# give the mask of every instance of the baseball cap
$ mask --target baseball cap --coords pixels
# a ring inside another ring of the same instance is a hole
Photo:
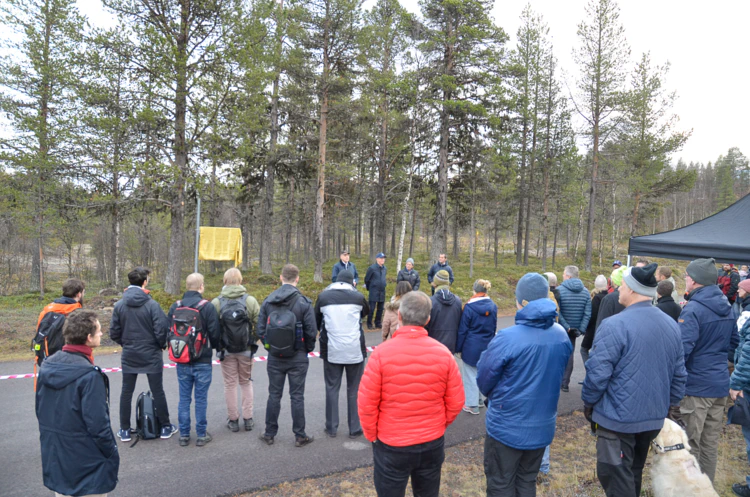
[[[622,262],[619,260],[615,260],[612,265],[614,267],[616,265],[622,266]]]
[[[386,258],[386,255],[384,253],[380,252],[376,255],[376,258]]]

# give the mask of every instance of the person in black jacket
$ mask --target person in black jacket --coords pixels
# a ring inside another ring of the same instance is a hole
[[[131,440],[131,418],[132,398],[138,374],[146,374],[157,412],[158,420],[161,426],[161,439],[168,439],[177,431],[177,427],[170,423],[169,411],[163,388],[163,351],[166,347],[166,342],[169,324],[165,315],[158,303],[152,299],[146,287],[149,282],[149,270],[138,266],[128,274],[130,285],[125,291],[122,299],[115,304],[112,315],[109,333],[112,340],[122,346],[121,360],[122,366],[122,390],[120,398],[120,429],[116,435],[124,442]]]
[[[580,352],[584,365],[588,360],[589,356],[589,352],[592,346],[595,335],[597,318],[602,301],[608,294],[608,280],[602,275],[598,275],[595,281],[595,287],[592,292],[591,307],[591,316],[585,332],[585,335],[580,347]]]
[[[384,265],[386,255],[381,252],[376,255],[376,263],[368,267],[365,278],[365,288],[369,291],[368,303],[370,310],[367,319],[367,324],[368,330],[373,329],[373,314],[375,315],[374,328],[379,330],[382,326],[382,318],[384,310],[387,283],[386,278],[387,269]]]
[[[105,494],[115,489],[118,480],[119,462],[119,453],[111,426],[109,411],[109,383],[106,375],[93,364],[93,348],[99,347],[102,335],[101,326],[94,311],[88,310],[76,310],[68,315],[63,330],[65,344],[62,349],[45,360],[40,370],[36,395],[36,414],[39,424],[41,452],[44,485],[59,495],[80,495]]]
[[[431,285],[432,295],[434,295],[438,284],[434,282],[434,277],[440,270],[444,270],[448,272],[449,276],[449,282],[451,285],[454,281],[454,276],[453,271],[451,267],[447,262],[447,257],[445,253],[439,254],[438,262],[432,265],[428,273],[428,281]]]
[[[420,276],[418,272],[413,269],[414,265],[414,260],[411,258],[407,258],[404,269],[400,270],[397,276],[397,283],[403,281],[409,282],[411,286],[413,291],[419,290],[420,284]]]
[[[306,375],[309,367],[308,353],[314,351],[317,334],[316,322],[311,301],[296,288],[299,281],[299,269],[291,264],[287,264],[282,269],[280,278],[282,285],[265,299],[260,310],[257,326],[257,334],[265,346],[269,348],[266,330],[270,314],[275,311],[289,310],[296,316],[298,336],[295,346],[296,353],[290,357],[278,357],[269,354],[267,365],[269,395],[267,403],[265,433],[259,438],[268,445],[272,445],[278,430],[278,418],[280,411],[280,403],[285,381],[288,376],[295,446],[302,447],[314,441],[313,437],[308,437],[305,432],[304,396]]]
[[[614,291],[603,298],[599,307],[596,319],[596,329],[598,329],[604,319],[613,316],[621,312],[626,308],[619,301],[619,287],[621,286],[625,269],[621,267],[612,272],[610,279]]]
[[[674,287],[670,281],[666,280],[661,280],[657,286],[657,292],[658,298],[656,307],[663,311],[677,322],[682,311],[682,307],[674,301],[672,294]]]
[[[463,311],[461,299],[450,291],[449,274],[445,269],[437,272],[433,279],[436,292],[431,298],[432,304],[430,319],[425,327],[428,332],[428,336],[438,341],[447,347],[451,353],[455,353],[459,328]]]
[[[179,391],[178,417],[180,436],[179,442],[181,446],[188,446],[190,439],[191,426],[190,409],[193,392],[195,396],[196,437],[196,446],[203,446],[213,439],[207,431],[207,419],[206,415],[208,391],[212,380],[212,349],[221,350],[221,331],[218,313],[212,304],[203,298],[204,286],[204,276],[199,273],[193,273],[186,278],[186,291],[181,299],[171,306],[168,313],[170,323],[177,308],[184,307],[198,310],[203,331],[208,336],[208,340],[198,356],[189,363],[176,363]]]
[[[344,249],[340,254],[340,261],[336,263],[333,267],[331,280],[333,283],[337,282],[337,278],[338,274],[342,271],[349,271],[353,273],[354,280],[353,284],[356,288],[359,278],[358,272],[354,263],[350,261],[350,253],[348,249]]]

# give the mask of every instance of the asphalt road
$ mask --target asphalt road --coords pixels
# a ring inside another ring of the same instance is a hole
[[[191,446],[179,448],[177,435],[167,440],[140,441],[135,447],[119,442],[121,460],[118,485],[111,497],[148,496],[203,497],[235,494],[305,477],[318,476],[373,464],[370,446],[363,437],[351,441],[347,436],[345,386],[341,388],[339,437],[332,439],[324,434],[325,408],[322,360],[311,357],[306,386],[306,432],[315,437],[315,443],[303,448],[294,448],[289,401],[286,391],[282,401],[279,433],[273,446],[267,446],[257,439],[263,430],[267,392],[266,362],[256,362],[253,371],[255,399],[254,416],[256,428],[250,432],[231,433],[225,426],[226,414],[221,371],[215,366],[208,404],[208,429],[214,440],[203,448],[194,446],[195,434],[193,430]],[[0,497],[53,496],[43,485],[38,430],[34,409],[33,379],[28,379],[0,380],[0,471]],[[484,435],[484,408],[478,417],[462,412],[446,432],[447,445],[451,445]],[[576,363],[569,393],[560,393],[559,414],[565,414],[582,407],[579,382],[585,374],[576,348]],[[164,371],[164,381],[173,424],[177,421],[178,388],[175,369]],[[114,430],[118,430],[119,396],[121,389],[121,373],[109,373],[111,388],[111,412]],[[0,375],[32,372],[29,362],[0,363]],[[97,364],[102,367],[120,367],[119,355],[97,356]],[[379,332],[367,333],[367,345],[377,345],[381,341]],[[139,376],[136,393],[149,389],[145,376]],[[499,328],[512,325],[512,318],[499,318]]]

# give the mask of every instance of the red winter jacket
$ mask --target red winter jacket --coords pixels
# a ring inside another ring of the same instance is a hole
[[[429,336],[423,327],[413,326],[402,326],[393,334],[391,339],[377,347],[370,358],[360,384],[358,398],[358,410],[364,435],[370,441],[378,440],[392,446],[402,447],[424,443],[440,438],[462,409],[464,402],[464,393],[462,381],[456,362],[449,350],[442,344]]]

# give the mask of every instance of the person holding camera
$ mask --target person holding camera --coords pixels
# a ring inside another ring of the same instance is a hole
[[[588,326],[591,316],[592,308],[589,290],[583,284],[579,277],[579,269],[575,266],[566,266],[563,273],[563,283],[558,287],[559,293],[559,322],[567,332],[574,349],[576,339],[584,333]],[[571,354],[562,381],[561,388],[562,392],[569,392],[569,385],[574,365],[574,354]]]

